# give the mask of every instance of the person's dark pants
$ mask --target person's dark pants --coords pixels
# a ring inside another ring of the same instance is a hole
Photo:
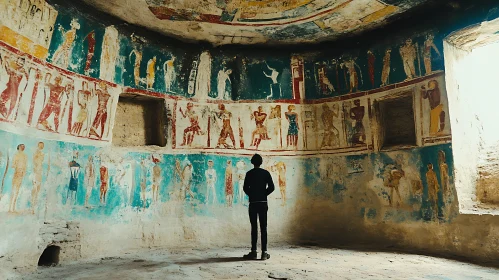
[[[252,246],[251,250],[256,251],[257,242],[258,238],[258,230],[257,217],[260,222],[261,236],[261,240],[262,252],[267,251],[267,220],[268,204],[265,202],[257,202],[255,203],[250,203],[249,208],[249,215],[251,226],[251,240]]]

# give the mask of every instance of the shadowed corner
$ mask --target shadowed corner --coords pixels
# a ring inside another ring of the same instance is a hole
[[[236,262],[251,261],[253,260],[248,260],[241,257],[214,257],[216,258],[196,259],[191,259],[181,262],[176,262],[177,265],[194,265],[198,264],[217,263],[227,263]]]

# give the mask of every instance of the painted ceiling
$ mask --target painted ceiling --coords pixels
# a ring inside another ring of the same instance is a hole
[[[164,34],[186,40],[201,40],[210,42],[216,45],[231,44],[255,44],[259,43],[276,44],[288,44],[332,40],[345,33],[356,32],[382,24],[395,15],[406,11],[426,1],[427,0],[388,0],[384,1],[374,0],[105,0],[81,0],[94,7],[118,17],[130,23],[139,25]]]

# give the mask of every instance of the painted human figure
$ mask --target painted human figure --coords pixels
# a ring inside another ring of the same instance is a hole
[[[375,64],[376,58],[372,51],[370,50],[369,49],[367,53],[368,59],[368,69],[369,77],[371,84],[374,89],[375,86]]]
[[[176,159],[175,162],[175,167],[173,171],[173,175],[176,184],[181,184],[182,182],[182,172],[181,163],[179,159]]]
[[[444,151],[440,150],[438,153],[438,160],[440,175],[442,190],[446,196],[450,196],[451,194],[450,185],[449,168],[446,162],[446,156]]]
[[[89,75],[90,71],[90,69],[93,57],[95,53],[96,40],[95,37],[95,31],[91,31],[85,38],[88,44],[88,48],[87,57],[85,65],[84,71],[86,75]]]
[[[153,202],[157,202],[159,198],[159,190],[161,182],[161,167],[159,166],[160,160],[159,158],[152,156],[152,160],[154,164],[153,169],[153,181],[152,190]]]
[[[360,105],[360,100],[358,99],[353,101],[355,102],[354,103],[355,107],[351,108],[350,111],[350,117],[355,123],[353,129],[353,133],[351,139],[351,141],[352,145],[363,144],[365,144],[366,137],[365,133],[365,129],[363,124],[363,120],[365,113],[365,107]]]
[[[91,127],[89,135],[101,139],[103,138],[106,124],[108,118],[107,109],[109,100],[111,96],[108,92],[107,84],[103,80],[99,84],[100,89],[97,89],[97,84],[95,91],[98,99],[97,112]],[[99,127],[101,128],[100,134],[96,133]]]
[[[440,58],[441,55],[438,49],[434,43],[434,36],[433,34],[428,34],[424,43],[423,58],[424,60],[425,72],[427,75],[432,73],[432,50],[434,50]]]
[[[109,177],[108,168],[105,166],[101,164],[100,169],[99,167],[100,177],[100,183],[101,181],[100,190],[100,202],[101,204],[105,204],[106,202],[106,197],[108,189]]]
[[[147,73],[146,79],[147,89],[152,89],[154,88],[156,65],[157,59],[155,55],[153,58],[148,61],[147,68]]]
[[[218,94],[218,99],[222,100],[225,99],[231,99],[231,90],[232,86],[231,84],[230,75],[232,74],[232,70],[230,69],[224,70],[226,69],[223,69],[218,72],[217,82],[218,82],[217,86]]]
[[[83,126],[87,121],[88,117],[88,104],[91,97],[93,95],[87,84],[83,82],[82,90],[79,90],[77,96],[77,100],[79,108],[79,111],[75,122],[72,129],[72,133],[77,136],[79,136],[82,130]]]
[[[172,90],[173,85],[176,79],[176,72],[174,64],[175,60],[175,56],[173,56],[168,60],[164,63],[163,67],[166,92],[171,92]]]
[[[224,104],[219,104],[218,106],[219,112],[215,113],[217,117],[222,120],[222,127],[219,138],[217,144],[217,148],[223,147],[227,148],[231,147],[226,143],[228,136],[231,140],[232,144],[231,148],[235,148],[236,145],[232,127],[231,126],[231,121],[232,113],[226,109]]]
[[[117,29],[113,26],[109,26],[105,28],[105,33],[103,39],[101,56],[100,63],[100,79],[103,80],[111,81],[114,79],[116,71],[116,63],[119,52],[120,47],[119,42],[119,33]]]
[[[84,183],[85,181],[85,186],[86,190],[85,195],[85,206],[87,206],[90,197],[93,189],[95,186],[95,182],[96,176],[94,167],[93,162],[93,157],[89,155],[88,159],[87,164],[85,168],[85,175],[84,173],[85,178]]]
[[[359,75],[356,69],[356,66],[360,68],[356,63],[354,59],[350,59],[342,63],[341,64],[341,68],[345,67],[349,73],[349,77],[350,93],[355,92],[358,90],[359,84]],[[361,79],[362,81],[362,77],[361,75]]]
[[[244,200],[244,191],[243,189],[244,185],[244,181],[246,173],[246,165],[244,161],[242,160],[241,160],[236,163],[236,174],[238,182],[238,198],[240,203],[242,204]]]
[[[68,187],[68,191],[66,199],[66,201],[71,201],[74,205],[76,202],[76,197],[78,189],[79,178],[80,170],[80,164],[76,162],[77,157],[73,155],[73,160],[68,164],[70,169],[70,179]]]
[[[430,107],[430,121],[429,132],[430,136],[435,136],[444,130],[445,126],[445,112],[443,109],[443,104],[441,104],[441,94],[439,84],[436,80],[430,80],[428,83],[428,88],[421,86],[421,93],[423,99],[428,99]]]
[[[292,77],[293,89],[292,87],[293,93],[293,99],[304,99],[305,97],[304,84],[304,71],[303,60],[301,57],[297,56],[293,56],[291,59]]]
[[[321,116],[324,128],[324,134],[321,145],[321,148],[327,148],[338,147],[340,143],[339,142],[339,131],[334,125],[334,118],[337,118],[339,115],[339,108],[337,104],[333,104],[333,110],[330,109],[328,105],[325,103],[322,105],[323,109]]]
[[[391,50],[390,48],[385,51],[385,54],[383,58],[383,64],[381,78],[381,86],[385,86],[388,85],[391,68]]]
[[[286,205],[286,165],[284,162],[280,161],[270,168],[275,172],[276,170],[278,175],[279,188],[280,190],[282,203],[281,204],[282,206]]]
[[[263,108],[262,106],[258,106],[258,110],[253,112],[253,113],[250,118],[255,120],[256,127],[254,131],[252,133],[252,142],[251,146],[256,146],[257,149],[262,140],[268,140],[272,139],[268,137],[268,134],[267,129],[264,123],[267,117],[267,114],[263,112]]]
[[[406,80],[412,79],[416,76],[415,63],[417,52],[415,46],[412,41],[412,39],[407,39],[404,45],[400,47],[400,53],[402,58],[404,70],[406,74],[407,78]]]
[[[266,63],[267,68],[271,71],[270,74],[267,74],[264,70],[263,73],[267,78],[271,79],[272,83],[270,86],[271,91],[269,96],[267,96],[267,99],[269,99],[275,95],[277,94],[277,98],[281,96],[281,90],[279,82],[278,84],[278,79],[279,73],[276,69],[271,67],[267,64]]]
[[[193,173],[193,167],[191,163],[187,160],[184,167],[182,171],[182,178],[181,195],[181,199],[184,200],[188,196],[186,195],[190,195],[192,199],[194,198],[194,194],[191,189],[191,184]]]
[[[186,145],[190,146],[193,142],[195,135],[199,135],[202,134],[201,127],[200,129],[199,122],[199,118],[195,111],[193,109],[194,106],[192,102],[188,102],[186,108],[187,108],[185,112],[180,107],[180,112],[184,118],[188,118],[190,123],[190,125],[185,129],[184,129],[182,146]]]
[[[146,159],[142,159],[140,163],[141,172],[140,181],[140,195],[142,203],[145,208],[146,205],[146,201],[147,181],[147,171],[146,167],[147,163],[146,164]]]
[[[402,179],[405,175],[405,172],[401,168],[396,166],[392,164],[390,164],[385,168],[384,185],[384,186],[390,188],[389,205],[393,207],[394,198],[395,200],[394,193],[395,192],[398,198],[399,204],[403,203],[400,193],[399,189],[401,177]]]
[[[327,76],[326,72],[326,68],[323,64],[318,70],[318,77],[320,86],[322,93],[322,94],[327,95],[335,91],[333,84],[332,84]]]
[[[27,84],[28,74],[25,68],[25,58],[18,58],[15,62],[9,59],[0,57],[0,66],[8,75],[8,80],[3,90],[0,95],[0,117],[5,119],[9,119],[15,107],[18,102],[20,94],[21,94],[26,90],[28,83]],[[27,82],[24,88],[20,88],[21,84],[23,80]],[[9,104],[7,107],[7,103]]]
[[[428,187],[428,199],[430,203],[432,210],[433,215],[432,218],[437,218],[438,216],[438,192],[440,188],[436,174],[433,168],[433,164],[429,163],[427,166],[428,170],[426,173],[426,179]]]
[[[25,149],[25,145],[20,143],[17,147],[17,152],[14,156],[12,164],[12,168],[14,169],[14,174],[12,180],[12,190],[10,202],[9,212],[15,212],[15,210],[19,193],[23,180],[26,174],[27,168],[27,156],[24,151]]]
[[[225,191],[227,206],[231,207],[233,203],[234,192],[233,181],[233,172],[232,161],[228,159],[225,174]]]
[[[298,141],[298,129],[299,131],[298,114],[292,111],[296,109],[295,105],[288,105],[288,110],[285,114],[285,116],[289,123],[288,131],[287,136],[287,144],[288,148],[290,146],[297,147]]]
[[[134,73],[133,71],[134,76],[134,80],[135,86],[139,86],[140,84],[140,67],[142,60],[142,54],[139,50],[135,49],[130,53],[129,57],[130,63],[133,55],[135,55],[134,66]]]
[[[41,125],[43,129],[51,131],[58,131],[59,127],[61,109],[61,105],[63,94],[67,94],[65,95],[68,96],[72,87],[71,83],[65,86],[62,85],[62,77],[57,75],[54,79],[54,83],[48,83],[46,86],[50,92],[49,96],[48,101],[42,110],[38,119],[38,125]],[[48,122],[48,118],[53,115],[54,125],[54,129],[50,126]],[[50,79],[50,75],[46,75],[46,80]]]
[[[71,29],[67,31],[59,25],[59,29],[62,34],[62,42],[55,52],[52,58],[53,63],[60,66],[64,68],[68,67],[71,54],[76,36],[76,32],[80,29],[80,25],[77,20],[73,19],[70,24]]]
[[[195,86],[195,97],[201,100],[206,100],[210,91],[211,79],[211,56],[209,52],[205,51],[200,54],[198,67],[197,68]]]
[[[205,172],[205,176],[207,185],[206,200],[207,205],[208,203],[215,204],[217,200],[216,191],[215,187],[217,179],[217,174],[215,169],[214,168],[214,163],[212,160],[208,160],[208,168]]]
[[[37,207],[38,198],[42,183],[43,168],[43,164],[45,155],[43,152],[44,146],[44,142],[39,142],[36,150],[33,156],[33,187],[31,195],[31,206],[33,214],[36,211]]]

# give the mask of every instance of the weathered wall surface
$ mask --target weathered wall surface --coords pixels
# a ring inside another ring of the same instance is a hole
[[[439,252],[448,250],[460,255],[485,256],[493,249],[483,253],[467,252],[474,245],[463,245],[473,228],[488,218],[469,218],[457,215],[447,96],[442,68],[441,40],[432,39],[432,32],[395,40],[391,44],[334,57],[323,54],[265,56],[253,54],[236,55],[215,50],[196,50],[156,45],[120,26],[107,26],[73,9],[56,8],[57,18],[46,22],[54,29],[46,56],[27,51],[42,43],[29,43],[25,50],[5,40],[0,43],[1,66],[0,71],[0,169],[2,173],[0,196],[0,217],[6,226],[0,229],[0,262],[5,265],[32,268],[45,246],[65,242],[63,262],[74,258],[110,255],[141,247],[162,246],[230,246],[248,243],[247,202],[241,191],[242,176],[250,167],[249,158],[256,150],[265,155],[264,165],[273,175],[278,190],[270,198],[271,213],[269,219],[272,242],[308,240],[331,242],[377,239],[382,244],[394,242],[394,236],[400,236],[397,244],[421,249],[430,248]],[[119,94],[142,96],[165,104],[165,146],[116,147],[112,138],[117,116]],[[376,103],[402,96],[412,98],[416,144],[381,150],[383,141]],[[455,230],[452,238],[437,244],[433,235],[413,235],[424,230],[444,237],[447,230]],[[48,239],[47,232],[59,231],[65,223],[71,230],[62,230],[68,241]],[[38,21],[31,19],[26,24],[35,26]]]

